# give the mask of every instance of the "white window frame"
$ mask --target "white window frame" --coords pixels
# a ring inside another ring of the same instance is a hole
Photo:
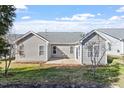
[[[19,45],[19,54],[22,58],[23,57],[25,56],[24,52],[24,44],[23,44]],[[23,48],[21,50],[22,45],[23,46]]]
[[[87,53],[88,57],[94,56],[95,57],[99,57],[100,53],[100,46],[96,45],[94,45],[93,48],[92,52],[88,47],[88,53],[87,51],[88,55]],[[98,47],[98,54],[93,53],[95,52],[95,47]]]
[[[99,57],[100,49],[101,48],[97,45],[95,45],[93,49],[94,49],[93,52],[95,52],[95,47],[98,47],[98,49],[97,53],[94,53],[95,58],[96,57]]]
[[[87,51],[88,55],[87,53],[88,57],[92,57],[90,56],[93,55],[91,50],[88,48],[88,53]]]
[[[44,45],[40,45],[38,47],[38,55],[41,56],[45,55],[45,46]],[[43,50],[41,51],[40,48],[42,46],[43,48]],[[40,54],[40,52],[42,52],[44,53],[42,54]]]

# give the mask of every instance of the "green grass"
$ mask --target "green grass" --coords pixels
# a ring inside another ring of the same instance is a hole
[[[46,83],[62,83],[66,84],[71,83],[76,83],[78,84],[86,82],[93,82],[106,84],[110,84],[119,80],[118,75],[121,73],[119,72],[124,72],[119,70],[121,69],[119,68],[123,68],[124,71],[124,69],[124,68],[118,64],[111,64],[113,65],[102,67],[98,67],[96,71],[96,77],[93,77],[93,74],[90,68],[91,67],[80,66],[72,67],[68,67],[62,66],[64,67],[54,66],[46,66],[42,65],[41,67],[37,65],[35,66],[31,65],[33,66],[26,67],[25,65],[17,68],[17,67],[12,66],[9,71],[10,75],[6,78],[2,75],[3,71],[2,69],[0,72],[0,84],[15,83],[33,83],[37,82]]]
[[[115,59],[112,64],[113,64],[113,65],[118,63],[119,67],[119,73],[120,73],[118,77],[120,79],[118,81],[114,83],[116,85],[120,87],[124,87],[124,62],[122,58],[118,58],[120,59]]]

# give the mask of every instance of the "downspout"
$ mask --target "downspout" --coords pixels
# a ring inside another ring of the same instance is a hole
[[[81,42],[82,48],[82,52],[81,50],[82,54],[81,57],[82,55],[82,65],[83,63],[83,46]]]
[[[80,54],[80,61],[82,65],[83,63],[83,45],[81,40],[80,45],[81,43],[80,47],[81,45],[80,50],[81,53]]]
[[[49,57],[49,53],[48,55],[49,51],[48,53],[49,49],[49,44],[50,43],[46,42],[46,61],[48,61]]]
[[[124,39],[122,39],[123,45],[123,52],[122,57],[124,63]]]
[[[124,55],[124,39],[122,40],[123,44],[123,57]]]
[[[80,57],[79,55],[80,59],[80,63],[82,64],[82,44],[80,44],[79,48],[80,46],[79,54],[80,52]]]
[[[107,59],[108,55],[107,57],[108,53],[107,51],[108,49],[107,45],[108,43],[109,42],[105,41],[105,59],[106,63],[105,64],[109,63],[107,61],[108,57]]]

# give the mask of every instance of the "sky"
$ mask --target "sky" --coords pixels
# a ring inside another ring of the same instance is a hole
[[[16,14],[16,18],[14,22],[14,27],[13,25],[12,32],[15,33],[19,33],[23,34],[29,31],[40,32],[45,32],[43,31],[52,32],[84,32],[86,33],[94,29],[105,28],[124,28],[124,6],[110,5],[26,5],[15,5],[16,9],[17,7]]]

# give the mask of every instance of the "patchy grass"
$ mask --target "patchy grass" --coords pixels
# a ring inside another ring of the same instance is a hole
[[[76,85],[85,84],[87,88],[89,83],[97,84],[111,85],[111,83],[119,82],[117,81],[119,80],[118,75],[121,73],[123,73],[124,67],[118,64],[111,64],[110,66],[98,67],[96,71],[96,76],[94,79],[93,74],[89,66],[65,66],[53,65],[49,65],[41,64],[43,65],[35,64],[26,64],[12,63],[9,71],[10,75],[6,78],[2,75],[3,71],[3,68],[4,64],[2,63],[0,66],[2,69],[0,72],[0,83],[1,85],[12,84],[37,84],[35,83],[42,84],[46,83],[49,84],[55,84],[53,83],[66,85],[71,84],[78,84]],[[99,85],[98,87],[100,87]],[[120,70],[121,69],[123,70]]]
[[[112,64],[117,64],[118,63],[120,69],[119,70],[120,75],[118,76],[119,80],[118,81],[113,83],[115,85],[116,85],[120,87],[124,87],[124,62],[122,58],[118,58],[120,59],[115,59]]]

